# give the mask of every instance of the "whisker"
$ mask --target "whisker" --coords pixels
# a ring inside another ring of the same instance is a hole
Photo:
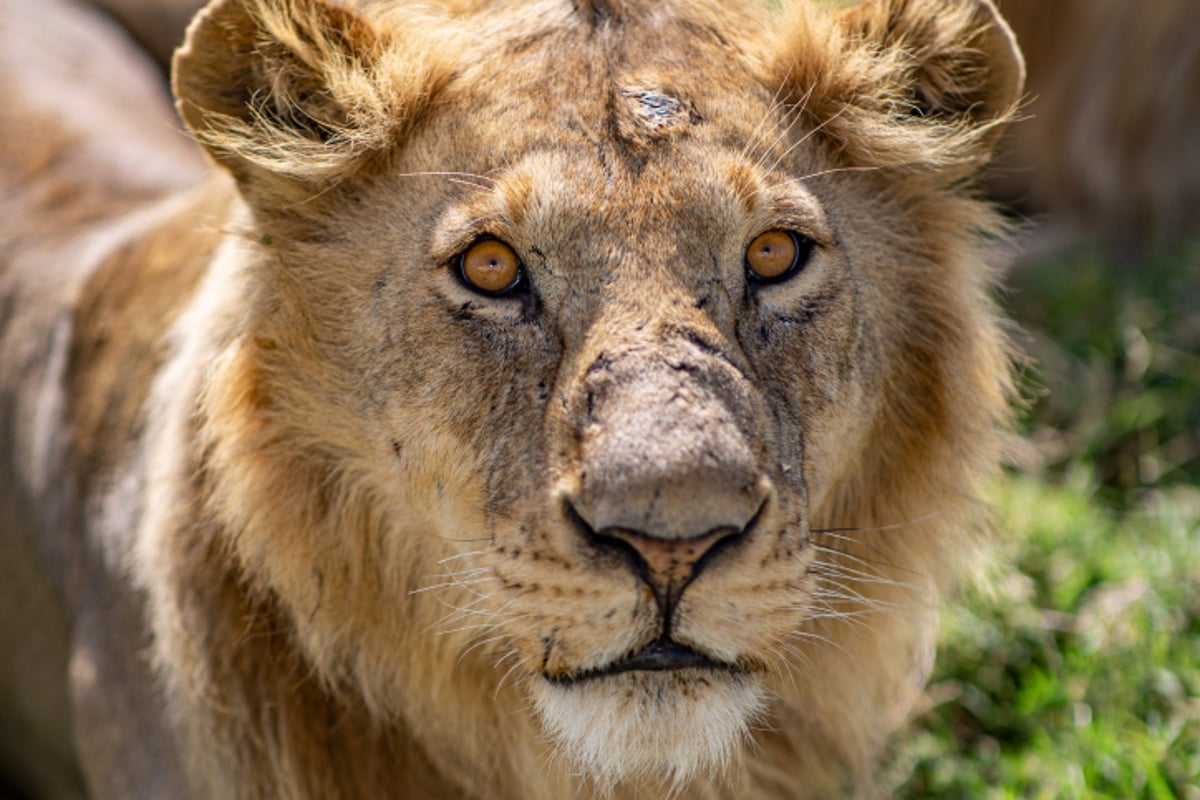
[[[501,633],[493,636],[478,640],[462,651],[456,660],[456,664],[460,664],[464,658],[472,652],[491,643],[507,638],[507,634]]]
[[[481,174],[457,171],[413,171],[399,174],[395,177],[442,177],[449,178],[476,188],[489,188],[497,184],[496,179]],[[476,183],[469,182],[476,181]]]
[[[783,151],[770,166],[764,171],[769,172],[775,171],[782,162],[793,152],[807,141],[841,116],[845,111],[847,107],[843,107],[810,130]]]
[[[767,108],[751,133],[741,153],[742,159],[749,160],[755,157],[756,148],[761,144],[764,127],[768,122],[784,104],[780,101],[785,88],[790,82],[790,78],[793,67],[789,66],[787,75],[777,88]]]
[[[443,558],[435,562],[439,565],[443,565],[448,562],[451,561],[464,558],[473,557],[486,554],[488,550],[475,550],[451,555]]]
[[[519,656],[519,651],[514,648],[509,648],[507,652],[496,660],[492,665],[492,669],[499,669],[503,663],[511,658]]]
[[[492,575],[482,575],[469,579],[460,579],[456,578],[448,581],[427,585],[416,589],[410,590],[409,595],[411,596],[425,593],[429,591],[457,587],[465,589],[490,581],[496,581],[500,580],[498,576]]]
[[[850,653],[846,648],[835,641],[819,634],[805,631],[794,630],[789,633],[789,638],[793,638],[825,646],[833,647],[845,655],[850,657]]]
[[[832,168],[806,174],[794,180],[801,181],[833,174],[844,173],[853,173],[872,172],[879,171],[880,168],[876,166],[851,166],[847,167]]]
[[[492,566],[487,565],[476,567],[467,567],[460,569],[453,569],[427,576],[431,578],[442,578],[469,577],[493,571]]]
[[[820,554],[832,557],[838,562],[848,562],[856,564],[867,570],[873,570],[875,575],[883,578],[882,568],[897,569],[916,575],[913,571],[897,567],[888,560],[873,560],[827,545],[814,544],[814,549]],[[830,564],[834,562],[818,559],[819,563]]]
[[[810,533],[817,534],[851,533],[856,532],[878,532],[894,530],[930,521],[946,513],[946,509],[939,509],[916,518],[899,522],[876,526],[852,527],[836,527],[824,529],[811,529]]]
[[[494,569],[489,565],[473,567],[465,567],[461,569],[448,569],[442,572],[427,575],[423,580],[432,582],[409,591],[409,595],[414,595],[437,589],[442,589],[454,587],[466,587],[477,584],[486,580],[495,578]],[[444,566],[448,562],[469,554],[459,554],[441,559],[436,564]]]
[[[830,619],[846,620],[870,629],[872,627],[863,623],[864,619],[885,615],[890,616],[897,616],[900,608],[894,607],[882,607],[872,603],[863,603],[861,608],[853,609],[845,609],[834,607],[834,603],[843,604],[856,602],[855,598],[845,598],[839,595],[829,595],[819,599],[819,601],[809,608],[807,620]]]
[[[495,611],[474,609],[469,606],[481,603],[491,595],[479,595],[465,607],[455,606],[442,598],[438,598],[439,603],[451,611],[431,623],[423,629],[422,633],[427,633],[432,630],[470,617],[494,619]]]
[[[767,188],[771,190],[794,183],[839,173],[858,173],[879,171],[880,168],[875,166],[851,166],[843,167],[831,168],[810,173],[771,184]]]
[[[805,666],[812,667],[812,658],[796,645],[785,640],[775,641],[771,646],[771,649],[786,656],[784,662],[790,664],[791,661],[797,661]],[[792,678],[793,684],[793,690],[798,688],[795,682],[794,667],[788,671]]]
[[[866,631],[876,631],[875,626],[866,621],[877,614],[874,610],[847,612],[833,610],[825,612],[811,614],[808,618],[809,621],[824,620],[830,620],[847,623]]]
[[[916,589],[916,586],[908,582],[900,581],[878,574],[873,574],[847,566],[839,565],[819,561],[813,563],[808,570],[810,574],[826,577],[844,578],[860,584],[891,586],[902,588]]]
[[[771,655],[783,668],[783,672],[791,686],[793,693],[799,693],[799,686],[797,682],[797,662],[801,667],[808,668],[812,666],[811,658],[801,650],[785,640],[776,640],[766,645],[766,648]]]
[[[426,577],[433,578],[444,578],[469,577],[493,571],[491,566],[481,566],[479,567],[471,567],[453,570],[448,570],[444,572],[432,574]]]
[[[892,611],[901,609],[903,605],[892,601],[864,594],[854,587],[830,578],[820,581],[817,589],[813,592],[812,596],[823,599],[831,599],[854,604],[861,607]]]
[[[898,604],[878,598],[869,597],[846,585],[838,582],[828,582],[813,593],[812,597],[817,598],[851,602],[864,607],[876,609],[896,609],[900,607]]]
[[[519,668],[521,664],[518,651],[513,649],[497,663],[497,667],[505,659],[511,656],[517,656],[513,663],[505,672],[498,681],[496,689],[493,696],[493,700],[495,700],[511,675]]]
[[[768,172],[772,171],[779,162],[807,139],[808,135],[802,138],[796,143],[788,147],[770,168],[764,170],[763,166],[771,151],[777,148],[780,142],[788,136],[801,118],[813,91],[815,87],[810,87],[802,99],[790,108],[784,118],[785,123],[770,144],[764,148],[760,156],[755,162],[755,168]]]
[[[526,619],[528,615],[509,616],[508,611],[516,600],[512,597],[498,608],[479,610],[470,607],[490,599],[495,595],[489,594],[480,594],[465,607],[455,607],[447,603],[443,603],[454,610],[428,625],[425,632],[434,628],[444,626],[473,617],[477,619],[482,618],[487,621],[475,624],[482,626],[495,626],[502,616],[510,620]],[[472,625],[465,625],[459,628],[444,630],[446,634],[474,629]]]
[[[481,622],[437,631],[435,635],[440,636],[446,636],[478,630],[495,628],[495,622]]]

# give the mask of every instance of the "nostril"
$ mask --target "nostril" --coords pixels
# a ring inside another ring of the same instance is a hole
[[[565,515],[585,542],[597,550],[611,552],[623,558],[629,565],[633,572],[649,583],[650,582],[649,567],[635,547],[622,539],[598,533],[589,521],[579,511],[576,505],[570,498],[566,498],[564,504]]]
[[[767,500],[763,499],[756,511],[744,527],[714,542],[695,564],[693,568],[693,579],[712,562],[720,558],[721,554],[734,547],[749,536],[753,530],[757,527],[767,505]]]

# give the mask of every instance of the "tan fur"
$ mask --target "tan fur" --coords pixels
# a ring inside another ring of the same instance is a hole
[[[1022,63],[1003,24],[984,0],[881,0],[829,17],[801,6],[781,15],[710,0],[543,0],[502,8],[484,2],[348,7],[317,0],[216,0],[199,15],[174,63],[178,110],[220,168],[206,186],[176,197],[166,186],[56,236],[53,207],[27,200],[52,170],[8,177],[28,226],[5,228],[0,315],[5,526],[21,543],[63,540],[33,559],[58,576],[83,777],[94,796],[295,798],[422,797],[820,797],[870,794],[872,761],[929,670],[938,596],[969,561],[982,484],[995,467],[1008,414],[1009,368],[984,255],[1001,225],[969,187],[1021,91]],[[475,294],[454,275],[454,256],[482,234],[504,239],[524,260],[528,294],[496,298]],[[750,285],[742,254],[760,231],[792,227],[815,241],[811,262],[789,282]],[[667,635],[708,661],[674,669],[591,675]],[[693,571],[652,566],[718,534],[724,539]],[[24,436],[34,418],[55,437]]]
[[[1018,125],[1008,126],[988,182],[993,196],[1028,216],[1030,231],[1049,244],[1077,241],[1081,237],[1118,245],[1130,253],[1160,245],[1172,246],[1200,232],[1200,102],[1200,48],[1200,5],[1190,0],[999,0],[999,9],[1010,24],[1027,58],[1029,79]],[[202,4],[199,0],[91,0],[119,16],[156,54],[168,54],[182,39],[184,20]],[[828,0],[827,5],[849,6],[858,0]]]

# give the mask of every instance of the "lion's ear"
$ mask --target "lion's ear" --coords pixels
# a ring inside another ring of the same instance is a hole
[[[1011,32],[990,0],[866,0],[824,19],[798,5],[795,18],[779,30],[780,39],[771,70],[786,96],[804,109],[825,138],[844,151],[850,160],[873,165],[921,171],[931,168],[950,181],[974,171],[987,158],[1003,124],[1011,119],[1019,102],[1024,80],[1024,63]]]
[[[318,181],[338,177],[369,153],[382,150],[394,143],[430,91],[431,73],[412,49],[398,47],[391,36],[349,8],[324,0],[214,0],[195,18],[173,64],[173,85],[179,112],[197,139],[243,183],[267,176]]]
[[[895,66],[904,72],[903,82],[911,101],[910,112],[929,118],[987,127],[990,133],[995,130],[994,121],[1008,119],[1021,97],[1025,75],[1024,62],[1013,34],[991,0],[868,0],[839,13],[837,22],[851,41],[866,44],[895,59]],[[982,137],[989,143],[993,136]]]

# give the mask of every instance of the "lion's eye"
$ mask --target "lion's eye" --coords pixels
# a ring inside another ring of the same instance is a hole
[[[520,260],[511,247],[497,239],[481,239],[473,244],[459,256],[459,270],[464,281],[471,287],[485,294],[496,295],[505,293],[514,289],[521,283],[523,272]]]
[[[755,281],[766,283],[778,282],[792,276],[800,270],[809,259],[813,246],[812,239],[792,231],[775,229],[764,232],[752,241],[746,252],[746,267],[748,275]]]

